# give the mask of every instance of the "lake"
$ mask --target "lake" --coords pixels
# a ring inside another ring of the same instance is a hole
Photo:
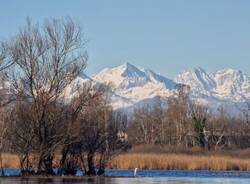
[[[246,184],[250,183],[250,171],[189,171],[173,170],[169,171],[165,170],[138,170],[138,177],[133,177],[133,170],[107,170],[106,175],[108,177],[85,178],[65,179],[58,178],[54,179],[45,179],[31,178],[27,179],[23,178],[0,178],[0,184],[49,184],[53,183],[58,184],[71,184],[69,183],[78,184],[128,184],[132,183],[139,184],[192,184],[236,184]],[[18,173],[18,170],[13,169],[9,169],[5,172],[10,175]],[[81,175],[80,171],[78,174]]]
[[[30,179],[10,178],[6,178],[0,179],[0,183],[3,184],[53,184],[51,183],[58,184],[71,184],[69,183],[76,184],[166,184],[219,184],[248,184],[250,183],[250,179],[246,178],[224,178],[226,177],[220,178],[208,178],[186,177],[154,177],[128,178],[124,177],[126,178],[107,178],[85,179]]]

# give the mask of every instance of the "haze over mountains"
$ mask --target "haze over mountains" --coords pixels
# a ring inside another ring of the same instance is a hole
[[[191,98],[209,107],[215,111],[222,106],[227,112],[236,112],[239,105],[240,106],[250,99],[250,77],[240,70],[228,69],[219,70],[213,73],[210,73],[201,68],[188,69],[178,74],[176,78],[172,79],[169,79],[149,69],[141,69],[129,63],[126,63],[113,68],[107,68],[92,76],[91,79],[96,82],[110,84],[112,91],[112,106],[116,109],[130,110],[138,106],[151,105],[160,98],[165,99],[174,95],[177,89],[177,84],[184,84],[189,86]],[[81,83],[91,78],[86,76],[77,77],[77,83]]]

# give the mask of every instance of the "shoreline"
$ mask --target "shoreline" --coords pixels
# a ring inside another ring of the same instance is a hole
[[[221,171],[250,171],[250,157],[242,157],[233,155],[213,154],[204,155],[202,154],[197,154],[175,153],[134,153],[129,152],[122,154],[116,155],[108,164],[107,170],[111,169],[122,170],[134,170],[134,168],[138,168],[140,170],[187,170],[191,171],[196,170]],[[17,156],[12,154],[3,154],[3,167],[7,169],[10,168],[14,169],[19,169],[19,161]],[[57,160],[54,161],[57,163]]]
[[[82,181],[87,180],[97,180],[101,179],[124,178],[148,178],[159,177],[178,178],[189,177],[200,178],[204,177],[215,178],[235,178],[233,177],[240,178],[250,178],[250,171],[219,171],[199,170],[142,170],[146,173],[140,175],[139,173],[137,176],[129,175],[114,175],[108,176],[110,175],[98,176],[75,176],[67,175],[63,176],[55,175],[38,175],[24,176],[18,175],[0,176],[1,179],[11,179],[16,180],[14,179],[29,180],[73,180],[77,181],[78,180]],[[165,172],[165,175],[160,175],[154,174],[154,171],[158,171]],[[151,175],[147,175],[148,171],[152,171]],[[177,174],[169,174],[173,172]],[[127,172],[129,172],[128,169]],[[182,175],[179,174],[182,173]]]

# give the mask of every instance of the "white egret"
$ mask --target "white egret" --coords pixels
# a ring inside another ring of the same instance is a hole
[[[134,178],[137,174],[137,168],[135,168],[134,171]]]

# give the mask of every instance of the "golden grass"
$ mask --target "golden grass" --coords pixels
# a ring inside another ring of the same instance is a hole
[[[225,155],[193,155],[185,154],[163,153],[128,153],[124,154],[118,155],[111,160],[109,164],[109,168],[118,169],[132,169],[136,168],[141,169],[154,169],[158,170],[162,169],[171,170],[231,170],[250,170],[250,158],[237,158],[233,156]],[[17,155],[11,154],[3,154],[3,167],[8,168],[19,168],[19,160]]]
[[[15,154],[6,153],[2,154],[3,167],[6,168],[20,168],[20,162],[19,157]],[[57,155],[54,159],[54,163],[55,165],[59,165],[60,161],[60,159]]]
[[[2,153],[3,167],[6,168],[19,168],[20,166],[20,164],[18,156],[14,154],[10,154],[7,153],[3,154]]]
[[[136,168],[141,169],[154,169],[158,170],[162,169],[171,170],[243,170],[250,170],[250,158],[236,158],[229,156],[214,155],[214,156],[209,155],[203,156],[198,155],[176,154],[169,154],[139,153],[129,153],[125,154],[119,155],[112,159],[110,163],[110,168],[117,169],[132,169]]]

